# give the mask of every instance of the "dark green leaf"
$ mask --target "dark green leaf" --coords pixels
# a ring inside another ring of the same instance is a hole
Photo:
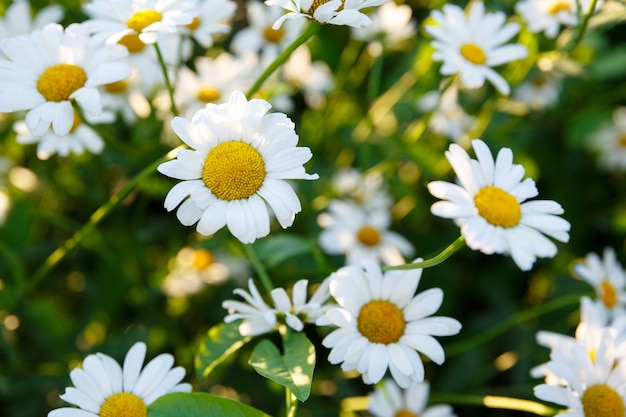
[[[222,323],[215,326],[210,329],[207,336],[199,348],[195,358],[195,364],[196,374],[200,380],[206,378],[211,371],[228,356],[236,351],[251,339],[250,335],[246,337],[241,336],[238,329],[239,323],[235,322],[232,323]]]
[[[148,407],[148,416],[151,417],[256,417],[269,417],[268,415],[254,408],[230,399],[219,397],[204,393],[172,393],[159,398]]]
[[[283,357],[276,346],[268,340],[263,340],[255,347],[249,362],[252,367],[261,375],[286,387],[295,395],[298,400],[304,401],[309,397],[315,364],[315,347],[303,333],[289,333],[283,344],[285,353]]]

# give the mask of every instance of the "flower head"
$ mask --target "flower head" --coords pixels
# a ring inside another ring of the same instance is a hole
[[[154,358],[142,369],[146,351],[146,345],[140,341],[131,347],[126,356],[122,368],[113,358],[101,353],[88,355],[83,362],[82,368],[76,368],[70,372],[70,377],[75,387],[67,387],[61,398],[68,403],[78,406],[80,410],[68,407],[60,408],[50,412],[47,417],[71,417],[75,416],[88,417],[101,417],[122,415],[136,417],[147,416],[147,406],[163,395],[173,392],[191,392],[190,384],[179,382],[186,376],[183,367],[172,367],[175,359],[169,354],[162,354]]]
[[[429,397],[430,385],[427,381],[421,382],[413,382],[407,389],[403,390],[391,379],[386,379],[382,382],[382,386],[376,388],[374,392],[369,394],[369,400],[368,409],[374,417],[409,417],[413,416],[428,417],[456,417],[450,405],[441,404],[427,407]]]
[[[101,113],[102,107],[97,86],[122,80],[130,75],[130,66],[117,61],[127,55],[126,50],[122,46],[95,44],[81,24],[72,24],[65,29],[60,25],[52,23],[39,30],[35,30],[31,34],[17,36],[0,42],[0,46],[6,55],[8,60],[0,60],[0,112],[10,112],[27,110],[26,123],[33,135],[42,136],[51,125],[56,135],[66,135],[74,124],[75,111],[72,107],[72,101],[76,101],[85,113],[95,117]]]
[[[591,0],[523,0],[516,3],[515,7],[517,12],[521,15],[531,32],[536,33],[544,32],[547,38],[554,38],[558,35],[561,26],[573,27],[578,24],[577,8],[579,3],[584,14],[589,12],[591,4]],[[596,2],[596,10],[600,7],[603,2],[601,0]]]
[[[618,107],[613,112],[611,122],[603,124],[599,129],[591,134],[587,141],[587,147],[597,154],[597,162],[600,168],[609,171],[623,172],[626,171],[626,107]]]
[[[556,245],[543,235],[547,235],[562,242],[568,242],[570,223],[558,216],[563,213],[562,207],[556,202],[549,200],[524,201],[539,194],[534,182],[530,177],[522,181],[524,169],[521,165],[513,164],[513,155],[511,149],[505,148],[500,150],[495,161],[487,145],[478,138],[471,142],[478,159],[471,159],[465,150],[457,144],[452,144],[446,154],[447,158],[458,177],[460,185],[439,181],[430,182],[427,187],[432,195],[443,200],[433,204],[431,208],[432,213],[441,217],[455,219],[468,246],[487,254],[497,253],[510,255],[521,270],[530,270],[537,257],[554,257],[557,252]]]
[[[59,5],[53,5],[45,7],[38,11],[33,18],[31,9],[28,0],[14,0],[6,10],[4,18],[0,18],[0,40],[19,35],[27,34],[36,29],[41,29],[49,23],[57,23],[62,20],[64,13],[63,7]],[[3,56],[0,48],[0,57]]]
[[[280,17],[273,25],[274,29],[278,29],[286,19],[300,18],[302,17],[314,20],[321,23],[359,27],[371,24],[370,18],[359,10],[364,8],[381,5],[388,0],[266,0],[265,4],[272,6],[274,5],[282,7],[290,12]]]
[[[415,35],[415,24],[412,19],[412,10],[410,6],[405,4],[399,5],[392,1],[388,1],[380,6],[376,10],[371,16],[372,24],[357,28],[353,28],[351,32],[354,38],[370,42],[375,41],[381,42],[383,48],[393,48],[405,40],[412,39]]]
[[[519,44],[513,44],[503,45],[519,31],[519,25],[513,22],[505,24],[506,15],[502,12],[485,13],[483,1],[475,1],[466,15],[463,9],[450,3],[443,6],[443,13],[437,9],[432,12],[432,17],[435,23],[427,25],[425,30],[435,38],[431,43],[435,50],[432,58],[436,61],[444,61],[440,71],[444,75],[452,75],[458,73],[465,86],[472,89],[481,87],[486,80],[490,81],[499,92],[508,96],[510,88],[505,79],[491,68],[511,61],[524,58],[529,54],[526,46]]]
[[[381,380],[388,369],[398,385],[403,388],[408,388],[412,382],[421,382],[424,378],[424,367],[419,353],[424,354],[438,364],[444,363],[444,350],[434,336],[447,336],[457,334],[462,326],[457,320],[447,317],[430,317],[441,305],[443,298],[442,289],[434,288],[415,295],[422,270],[394,271],[383,273],[377,264],[364,260],[361,266],[345,266],[330,276],[330,293],[339,305],[331,308],[318,320],[317,325],[332,325],[339,327],[323,338],[322,345],[331,349],[328,359],[332,365],[340,363],[343,371],[358,370],[366,384],[374,384]]]
[[[258,99],[247,101],[242,91],[234,91],[227,103],[219,105],[209,104],[195,114],[191,121],[177,116],[172,122],[173,131],[194,150],[179,150],[176,159],[161,164],[157,169],[163,174],[183,181],[175,185],[165,198],[165,207],[169,212],[180,205],[177,211],[178,219],[185,225],[197,224],[197,232],[209,236],[226,225],[235,237],[246,244],[269,234],[270,227],[269,215],[266,204],[270,206],[282,227],[290,227],[301,207],[297,196],[285,179],[318,179],[317,175],[306,174],[303,164],[313,156],[308,148],[296,147],[298,139],[293,122],[282,113],[266,114],[270,107],[268,102]]]
[[[518,100],[526,104],[530,110],[538,111],[553,107],[558,103],[561,91],[561,79],[557,74],[543,73],[518,85],[513,92],[513,97]]]

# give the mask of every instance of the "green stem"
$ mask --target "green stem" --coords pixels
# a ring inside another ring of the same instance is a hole
[[[481,345],[513,328],[514,326],[538,317],[549,312],[565,307],[576,305],[580,302],[580,298],[586,294],[569,294],[551,300],[526,310],[520,311],[490,328],[475,332],[470,338],[451,344],[446,347],[446,356],[449,357],[459,354]]]
[[[582,9],[581,0],[576,1],[577,6],[580,23],[578,27],[576,38],[570,43],[566,49],[566,52],[571,52],[578,46],[585,34],[589,21],[591,17],[595,12],[597,0],[592,0],[587,13],[582,13]],[[580,19],[581,15],[583,19]]]
[[[509,410],[522,411],[541,416],[554,416],[559,410],[535,401],[502,396],[482,395],[456,394],[433,393],[429,399],[435,403],[442,403],[462,405],[470,405],[483,406],[490,408]]]
[[[382,271],[399,270],[406,270],[424,268],[432,267],[441,263],[461,248],[465,246],[465,239],[461,236],[437,255],[431,258],[427,259],[423,261],[406,264],[395,266],[386,266],[382,267]]]
[[[174,116],[179,115],[178,110],[174,98],[174,92],[169,77],[166,63],[165,62],[160,49],[157,42],[155,42],[154,46],[162,72],[163,72],[164,79],[171,103],[171,111]]]
[[[246,95],[249,98],[255,94],[270,75],[284,63],[289,57],[293,51],[312,37],[319,29],[320,25],[314,21],[310,21],[307,26],[298,38],[297,38],[283,51],[277,57],[264,71],[248,91]]]
[[[297,398],[295,396],[288,388],[285,388],[286,400],[286,417],[295,417],[297,412],[298,404]]]
[[[244,247],[247,254],[249,260],[260,279],[263,286],[266,292],[269,293],[275,288],[266,270],[255,251],[254,248],[251,244],[244,244]]]

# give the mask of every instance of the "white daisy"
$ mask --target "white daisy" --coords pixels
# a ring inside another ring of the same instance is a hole
[[[147,407],[158,398],[171,392],[191,392],[191,386],[186,383],[178,383],[185,377],[185,370],[181,367],[172,367],[175,359],[169,354],[162,354],[154,358],[142,369],[146,351],[146,344],[139,342],[131,347],[126,356],[122,368],[113,358],[101,353],[88,355],[83,362],[82,368],[73,369],[69,375],[75,387],[67,387],[61,399],[80,408],[67,407],[56,409],[48,413],[48,417],[101,417],[121,415],[136,416],[147,416]]]
[[[88,34],[80,24],[74,24],[65,29],[59,25],[52,23],[39,30],[35,30],[31,34],[17,36],[0,42],[0,46],[9,60],[0,60],[0,112],[10,112],[27,110],[26,123],[32,134],[42,136],[51,125],[56,135],[66,135],[74,125],[74,111],[72,104],[73,99],[87,115],[96,116],[101,113],[101,104],[98,86],[124,79],[130,75],[130,67],[122,62],[115,62],[127,54],[126,49],[118,45],[108,46],[93,43]]]
[[[260,59],[262,63],[268,63],[274,60],[278,55],[282,51],[295,40],[301,32],[302,28],[302,21],[294,20],[290,20],[277,29],[271,28],[275,21],[283,15],[282,9],[272,7],[268,7],[256,1],[247,1],[246,8],[248,26],[238,31],[233,37],[231,44],[232,51],[239,55],[254,54],[260,54]]]
[[[596,293],[597,298],[601,302],[610,317],[614,311],[624,313],[626,305],[626,272],[617,259],[615,251],[611,248],[607,247],[604,251],[602,260],[596,253],[589,253],[583,261],[576,262],[573,267],[574,273],[580,278],[592,286]]]
[[[390,209],[393,204],[393,200],[385,183],[384,179],[380,173],[376,171],[370,171],[366,173],[362,173],[358,170],[350,167],[336,170],[331,179],[331,183],[333,190],[339,198],[348,198],[369,210],[386,209]]]
[[[422,271],[418,269],[406,271],[390,271],[383,274],[379,266],[369,261],[362,261],[362,267],[352,266],[343,267],[330,276],[330,293],[340,306],[329,309],[318,321],[318,325],[333,325],[339,327],[323,338],[322,345],[331,349],[328,359],[331,364],[340,364],[343,371],[358,371],[366,384],[374,384],[381,380],[388,369],[398,385],[403,388],[408,388],[412,382],[421,382],[424,378],[424,367],[419,353],[423,354],[439,365],[445,361],[444,349],[433,336],[447,336],[457,334],[462,326],[457,320],[447,317],[429,317],[440,308],[443,298],[443,291],[437,287],[415,295]]]
[[[308,302],[306,300],[308,280],[298,280],[292,289],[293,303],[284,288],[275,288],[270,293],[273,306],[267,304],[258,291],[252,279],[250,279],[248,284],[250,292],[240,289],[235,289],[234,294],[241,296],[247,303],[234,300],[226,300],[221,304],[230,313],[224,318],[224,322],[228,323],[238,320],[242,320],[239,326],[239,331],[242,336],[254,336],[274,331],[281,325],[285,324],[296,331],[302,331],[305,323],[314,323],[329,308],[325,304],[329,297],[327,279],[321,284]]]
[[[561,91],[561,79],[557,75],[544,73],[535,77],[518,85],[513,92],[513,98],[522,102],[527,105],[530,110],[538,111],[554,107],[558,104]]]
[[[612,118],[612,122],[603,124],[599,129],[590,135],[586,143],[588,147],[597,154],[599,168],[607,171],[626,172],[626,107],[618,107],[613,111]]]
[[[302,45],[293,52],[282,67],[282,75],[285,81],[302,92],[305,101],[308,106],[312,108],[318,108],[324,104],[325,100],[325,95],[332,90],[334,84],[333,79],[332,72],[326,63],[322,61],[312,61],[310,50],[306,45]]]
[[[534,388],[535,396],[542,400],[565,406],[568,410],[562,414],[572,417],[608,416],[612,417],[623,416],[625,412],[626,384],[626,364],[622,361],[617,361],[618,346],[614,343],[615,339],[609,335],[608,329],[603,329],[598,336],[599,340],[597,350],[591,355],[584,347],[577,343],[571,343],[552,350],[549,361],[546,366],[550,379]]]
[[[184,180],[173,187],[165,199],[165,207],[169,212],[180,205],[176,215],[181,223],[188,226],[197,223],[197,232],[209,236],[226,225],[235,237],[246,244],[269,234],[270,224],[267,204],[271,207],[283,229],[291,226],[301,207],[298,197],[285,179],[318,179],[317,174],[307,174],[303,166],[313,155],[307,147],[296,147],[298,139],[293,122],[282,113],[266,114],[271,105],[263,100],[255,99],[248,101],[242,92],[236,90],[231,95],[228,103],[218,105],[210,104],[196,113],[191,121],[177,116],[172,122],[173,131],[194,150],[180,150],[176,159],[160,164],[158,171],[170,177]]]
[[[577,4],[579,3],[584,13],[588,13],[591,5],[591,0],[523,0],[516,3],[515,8],[517,13],[521,15],[531,32],[536,33],[544,32],[547,38],[554,38],[558,35],[561,26],[574,27],[578,25]],[[600,9],[602,1],[598,1],[596,5],[596,10]]]
[[[346,264],[358,264],[361,259],[367,259],[377,263],[383,263],[389,265],[397,265],[405,263],[405,256],[411,256],[414,250],[411,243],[401,235],[389,230],[391,222],[391,214],[388,209],[368,210],[346,201],[336,200],[331,200],[328,206],[328,212],[320,214],[318,218],[318,224],[324,229],[319,236],[319,244],[323,251],[330,254],[346,254]]]
[[[28,0],[14,0],[6,10],[4,17],[0,19],[0,39],[4,39],[15,36],[29,33],[37,29],[41,29],[49,23],[58,23],[63,19],[64,13],[63,7],[59,5],[53,5],[42,8],[33,18],[30,6]],[[0,57],[2,53],[0,49]]]
[[[375,417],[456,417],[451,406],[443,404],[435,405],[427,407],[430,390],[430,385],[427,381],[421,382],[413,382],[407,389],[403,390],[391,379],[385,379],[380,386],[375,389],[375,391],[369,394],[368,411]]]
[[[438,91],[431,91],[424,94],[417,103],[418,108],[423,111],[432,112],[428,120],[428,126],[434,132],[444,136],[453,141],[460,143],[467,137],[467,133],[470,128],[475,122],[476,118],[466,113],[464,109],[458,104],[458,87],[452,86],[447,89],[442,94]]]
[[[415,23],[412,19],[412,10],[410,6],[405,4],[399,5],[392,1],[388,1],[377,8],[371,16],[372,24],[358,28],[352,28],[351,32],[354,38],[365,41],[379,41],[384,48],[393,48],[405,41],[414,38],[416,32]]]
[[[91,18],[83,23],[97,39],[105,39],[109,43],[117,43],[124,38],[123,42],[136,38],[144,44],[152,44],[156,42],[159,33],[176,33],[180,27],[193,23],[194,18],[198,17],[197,0],[180,0],[176,1],[166,0],[94,0],[83,5],[83,10]]]
[[[457,144],[451,144],[445,155],[458,177],[460,185],[439,181],[428,183],[428,189],[433,196],[445,200],[434,203],[430,209],[433,214],[441,217],[455,219],[468,246],[487,254],[497,253],[510,255],[521,270],[530,270],[537,257],[554,257],[558,251],[556,245],[544,236],[544,234],[563,242],[568,242],[570,223],[558,216],[564,212],[562,208],[556,201],[546,200],[524,201],[537,195],[538,191],[533,180],[529,178],[521,181],[524,175],[524,169],[521,165],[513,164],[513,154],[509,148],[501,148],[495,161],[487,145],[478,138],[471,142],[478,160],[471,159],[465,150]]]
[[[445,4],[442,12],[434,9],[431,14],[434,23],[425,26],[425,30],[435,38],[431,43],[434,48],[433,59],[437,61],[444,61],[440,71],[444,75],[458,74],[466,87],[472,89],[481,87],[486,80],[490,81],[501,94],[509,95],[510,87],[504,78],[491,68],[515,60],[524,58],[529,54],[526,46],[519,44],[513,44],[503,45],[519,31],[519,24],[512,22],[505,24],[506,16],[503,12],[485,13],[483,1],[474,1],[467,15],[461,7],[451,4]]]
[[[195,8],[197,15],[191,23],[181,28],[182,34],[188,35],[199,43],[204,48],[208,48],[212,46],[216,35],[221,35],[229,33],[231,29],[231,22],[237,8],[237,2],[230,0],[199,0],[199,4]]]
[[[274,5],[282,7],[288,11],[275,22],[273,26],[277,30],[286,19],[302,18],[302,17],[314,20],[321,23],[359,27],[371,24],[370,18],[359,10],[374,6],[379,6],[388,0],[266,0],[265,4],[272,6]]]

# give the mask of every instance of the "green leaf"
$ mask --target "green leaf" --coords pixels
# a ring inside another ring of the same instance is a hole
[[[271,268],[280,265],[286,260],[312,251],[312,246],[309,240],[296,236],[284,235],[280,235],[268,239],[264,239],[255,245],[258,251],[258,255],[266,268]]]
[[[153,417],[259,417],[268,417],[270,416],[252,407],[227,398],[219,397],[205,393],[173,393],[162,396],[152,403],[148,408],[148,416]]]
[[[238,330],[239,322],[233,322],[231,323],[221,323],[215,326],[210,329],[207,336],[201,344],[195,358],[195,364],[196,374],[199,379],[205,379],[211,371],[231,354],[232,354],[253,338],[250,336],[242,337]]]
[[[249,363],[259,374],[290,389],[299,401],[303,402],[309,397],[315,364],[315,347],[303,333],[289,333],[283,343],[285,354],[281,355],[278,349],[273,343],[266,339],[256,345],[250,358]]]

